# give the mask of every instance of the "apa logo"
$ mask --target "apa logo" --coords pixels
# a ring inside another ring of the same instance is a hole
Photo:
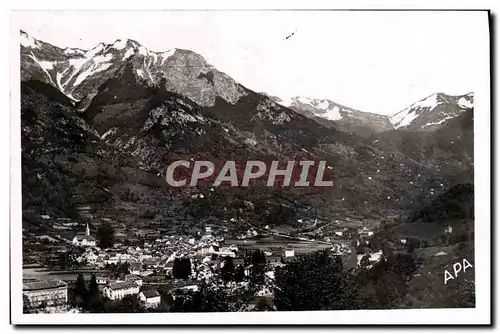
[[[444,280],[444,284],[447,284],[447,281],[451,279],[455,279],[458,275],[458,274],[463,268],[464,273],[467,268],[471,268],[474,266],[465,259],[463,259],[462,263],[458,262],[456,262],[453,266],[454,275],[453,275],[447,270],[445,270]]]

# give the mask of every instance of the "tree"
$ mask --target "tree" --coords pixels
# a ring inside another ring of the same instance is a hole
[[[175,258],[172,271],[172,274],[174,278],[186,279],[191,275],[192,271],[191,266],[191,262],[189,258]]]
[[[85,280],[82,273],[79,273],[76,280],[73,291],[74,297],[74,302],[76,306],[81,307],[84,305],[86,298],[87,292]]]
[[[96,278],[95,274],[93,274],[89,283],[88,289],[86,297],[86,309],[91,312],[96,313],[103,312],[104,310],[104,306],[101,300],[101,297],[98,284],[96,280]]]
[[[142,307],[141,303],[136,295],[129,295],[118,301],[114,301],[108,300],[104,303],[104,312],[109,313],[134,313],[143,312],[144,308]]]
[[[398,254],[395,258],[395,260],[389,270],[396,273],[400,275],[402,279],[407,280],[412,277],[412,274],[416,271],[417,267],[414,259],[411,254]]]
[[[125,275],[130,274],[130,264],[127,262],[123,262],[125,263],[120,263],[117,265],[115,270],[117,274],[121,274]]]
[[[103,248],[104,249],[113,247],[115,240],[114,230],[112,226],[109,224],[105,223],[100,226],[97,231],[97,239],[99,247]]]
[[[240,265],[236,267],[234,275],[234,280],[237,282],[241,282],[243,281],[245,276],[244,271],[244,267],[241,265]]]
[[[251,265],[250,280],[253,284],[260,284],[264,283],[265,277],[266,258],[264,252],[260,250],[256,250],[247,255],[244,260],[244,264]]]
[[[233,261],[234,260],[230,257],[224,257],[224,265],[221,270],[221,277],[225,282],[233,280],[235,269]]]
[[[360,266],[362,267],[366,267],[370,265],[370,255],[367,254],[363,256],[360,262]]]
[[[61,263],[63,268],[66,269],[73,269],[75,265],[77,256],[72,252],[70,251],[66,251],[68,252],[61,253],[60,258],[60,263]]]
[[[28,297],[27,296],[23,294],[23,312],[24,314],[32,312],[31,311],[31,304]]]
[[[251,264],[255,265],[266,264],[266,258],[264,252],[260,250],[257,250],[253,252],[251,256]]]
[[[298,258],[296,262],[291,262],[284,267],[276,271],[275,304],[278,310],[316,310],[345,309],[343,295],[346,291],[345,275],[342,270],[342,264],[327,251],[320,251]]]
[[[230,311],[228,300],[228,295],[224,291],[207,285],[202,283],[198,291],[194,292],[188,292],[180,296],[176,297],[171,308],[171,312],[225,312]]]

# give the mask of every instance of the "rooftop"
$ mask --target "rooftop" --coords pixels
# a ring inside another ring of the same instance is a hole
[[[109,283],[109,288],[113,290],[115,290],[128,289],[133,287],[137,287],[138,286],[134,282],[128,281],[124,281],[126,282],[115,282]]]
[[[151,298],[160,296],[159,292],[156,290],[149,290],[145,291],[142,291],[142,292],[146,298]]]
[[[68,288],[67,287],[67,284],[63,281],[59,280],[55,279],[57,280],[49,280],[37,281],[23,284],[23,291],[32,291],[36,290],[53,289],[64,287]]]

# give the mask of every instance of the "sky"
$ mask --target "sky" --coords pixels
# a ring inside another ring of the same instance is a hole
[[[354,11],[107,11],[33,11],[16,13],[15,20],[19,27],[34,37],[60,47],[75,47],[90,49],[100,42],[111,43],[120,38],[134,39],[152,51],[163,51],[174,48],[188,49],[199,53],[211,64],[252,90],[278,96],[283,99],[298,96],[329,99],[349,107],[368,112],[390,115],[435,92],[457,95],[473,92],[482,85],[476,66],[480,60],[479,56],[488,46],[488,23],[486,12],[443,12],[403,11],[381,12]]]

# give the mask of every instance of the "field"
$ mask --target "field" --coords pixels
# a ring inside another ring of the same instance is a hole
[[[43,267],[36,266],[38,267],[27,267],[23,268],[23,280],[30,280],[34,279],[39,280],[48,280],[59,279],[68,282],[76,281],[78,274],[81,273],[83,274],[85,280],[90,280],[92,274],[96,274],[96,276],[103,275],[108,275],[111,273],[105,270],[85,269],[81,269],[70,271],[51,271]]]
[[[244,240],[232,239],[226,240],[226,244],[233,244],[242,249],[252,249],[269,250],[267,251],[282,249],[293,249],[296,255],[299,254],[304,254],[326,249],[331,249],[333,244],[322,241],[308,240],[301,240],[297,238],[289,238],[278,236],[267,236],[267,237],[243,239]]]

